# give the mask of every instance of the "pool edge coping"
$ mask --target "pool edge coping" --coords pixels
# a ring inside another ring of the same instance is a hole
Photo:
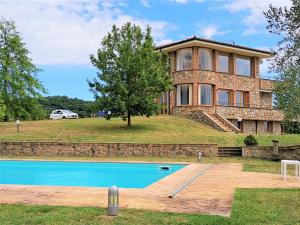
[[[119,161],[107,160],[102,160],[104,161],[98,160],[87,160],[77,159],[79,160],[73,159],[45,159],[29,158],[31,159],[25,158],[1,158],[0,156],[0,162],[3,161],[31,161],[50,162],[79,162],[98,163],[128,163],[137,164],[141,163],[148,164],[176,164],[181,165],[198,164],[202,164],[204,163],[190,162],[173,162],[175,161],[169,162],[159,162],[155,161],[151,162],[146,161],[142,161],[136,160],[138,161],[124,160]]]

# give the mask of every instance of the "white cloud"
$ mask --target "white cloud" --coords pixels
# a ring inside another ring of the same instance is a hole
[[[206,0],[170,0],[170,1],[180,4],[185,4],[193,2],[200,3],[200,2],[204,2]]]
[[[265,24],[266,21],[263,12],[268,10],[270,4],[277,7],[281,6],[285,6],[290,7],[291,5],[291,1],[289,0],[247,0],[249,1],[241,0],[233,0],[232,2],[225,4],[225,8],[231,12],[237,12],[245,10],[249,10],[249,15],[248,15],[243,19],[243,23],[247,26],[247,28],[244,33],[244,35],[252,34],[257,33],[261,26]]]
[[[111,28],[113,24],[120,26],[126,22],[130,21],[144,27],[149,24],[152,28],[154,39],[158,42],[165,39],[165,32],[169,29],[175,29],[172,25],[164,21],[155,21],[139,18],[126,14],[122,9],[127,3],[123,0],[54,0],[50,1],[38,0],[29,0],[25,1],[17,0],[1,0],[0,9],[0,15],[15,21],[18,29],[22,35],[27,46],[31,52],[34,62],[38,64],[89,64],[89,55],[94,53],[99,46],[102,38]]]
[[[149,2],[149,0],[140,0],[140,3],[145,7],[150,8],[151,6]]]
[[[210,39],[214,36],[216,35],[217,31],[218,31],[216,26],[213,26],[209,25],[204,27],[203,27],[200,32],[200,36],[201,35],[206,38]]]
[[[229,30],[224,31],[226,30],[220,31],[219,28],[215,25],[199,25],[200,29],[199,36],[202,37],[209,39],[213,38],[215,36],[221,35],[225,34],[229,32]]]

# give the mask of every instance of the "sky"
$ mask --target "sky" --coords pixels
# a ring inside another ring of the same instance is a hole
[[[131,22],[139,25],[143,28],[150,24],[152,31],[156,46],[188,38],[194,35],[205,38],[266,50],[274,49],[281,37],[269,34],[266,28],[266,21],[263,15],[263,11],[267,10],[269,5],[280,6],[291,6],[290,0],[0,0],[0,16],[15,21],[17,28],[30,52],[30,56],[35,64],[42,70],[38,75],[38,79],[42,82],[48,91],[47,95],[65,95],[71,97],[75,97],[86,100],[92,100],[93,96],[89,89],[87,82],[97,76],[97,69],[91,65],[89,56],[95,53],[100,46],[101,39],[111,30],[112,25],[120,26],[127,22]],[[271,77],[277,75],[268,73],[268,66],[269,62],[265,61],[261,66],[261,75]]]

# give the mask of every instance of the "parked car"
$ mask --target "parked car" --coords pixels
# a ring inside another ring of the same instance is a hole
[[[50,115],[50,119],[78,119],[78,114],[68,110],[54,110]]]

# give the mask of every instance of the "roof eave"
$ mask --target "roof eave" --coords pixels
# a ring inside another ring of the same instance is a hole
[[[155,49],[167,52],[176,51],[176,50],[181,48],[195,46],[212,48],[213,49],[220,49],[224,51],[231,52],[238,52],[238,53],[247,55],[256,56],[263,59],[265,58],[269,58],[273,56],[271,52],[251,48],[243,46],[236,45],[209,40],[205,39],[195,38],[191,38],[180,41],[156,47],[158,48]]]

